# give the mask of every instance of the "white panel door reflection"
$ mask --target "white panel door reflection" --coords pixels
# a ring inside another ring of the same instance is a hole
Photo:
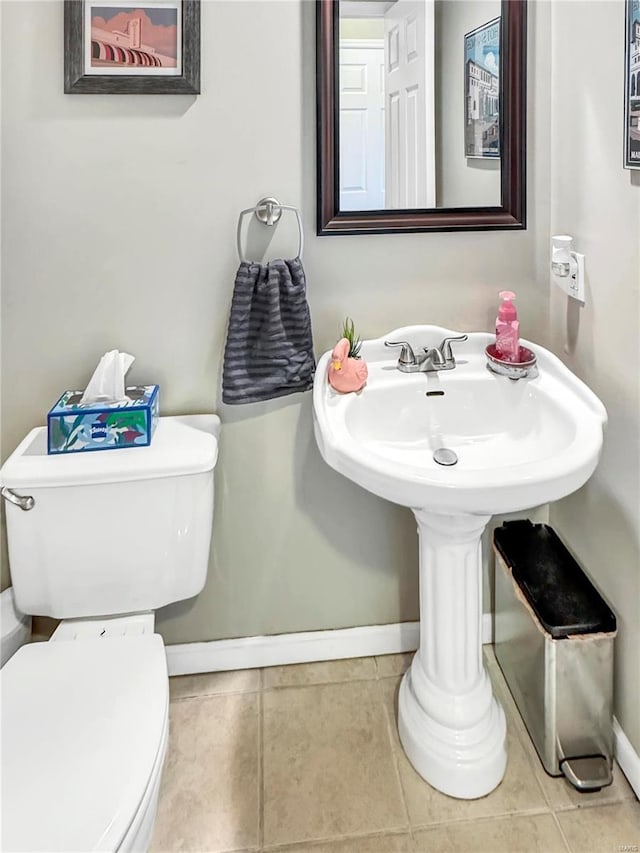
[[[341,40],[340,55],[340,209],[345,211],[385,209],[384,159],[384,43],[382,39]]]
[[[434,97],[434,4],[429,0],[398,0],[384,14],[386,54],[385,73],[385,86],[389,118],[386,129],[386,190],[387,208],[430,208],[436,205]]]

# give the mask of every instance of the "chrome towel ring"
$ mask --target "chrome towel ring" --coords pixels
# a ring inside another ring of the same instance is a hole
[[[272,197],[265,197],[258,202],[255,206],[241,211],[239,215],[237,227],[237,249],[239,258],[241,262],[248,262],[243,255],[241,240],[242,218],[247,214],[253,213],[260,222],[270,227],[276,224],[281,217],[283,211],[292,211],[296,216],[299,232],[299,245],[297,257],[302,258],[304,240],[303,229],[300,212],[296,207],[287,205],[280,204],[278,200]]]

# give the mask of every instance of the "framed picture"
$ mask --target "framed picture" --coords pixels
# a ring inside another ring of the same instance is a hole
[[[200,94],[200,0],[140,0],[64,0],[64,92],[71,94]]]
[[[625,9],[626,20],[625,55],[625,99],[624,122],[624,167],[630,169],[640,169],[640,0],[626,0]]]
[[[469,158],[500,158],[500,123],[499,119],[500,69],[500,39],[501,19],[498,17],[464,35],[465,125],[465,156]]]

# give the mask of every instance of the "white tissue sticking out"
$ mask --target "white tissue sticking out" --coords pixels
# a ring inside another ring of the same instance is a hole
[[[117,350],[112,350],[103,355],[88,384],[81,399],[80,404],[120,402],[125,399],[125,375],[136,357],[126,353],[122,353]]]

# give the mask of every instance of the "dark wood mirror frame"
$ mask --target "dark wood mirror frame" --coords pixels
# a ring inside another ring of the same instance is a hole
[[[428,231],[519,230],[526,228],[526,71],[527,17],[526,0],[501,0],[500,109],[501,155],[501,206],[481,207],[339,212],[338,42],[339,0],[316,0],[317,28],[317,235],[346,234],[402,233]]]

